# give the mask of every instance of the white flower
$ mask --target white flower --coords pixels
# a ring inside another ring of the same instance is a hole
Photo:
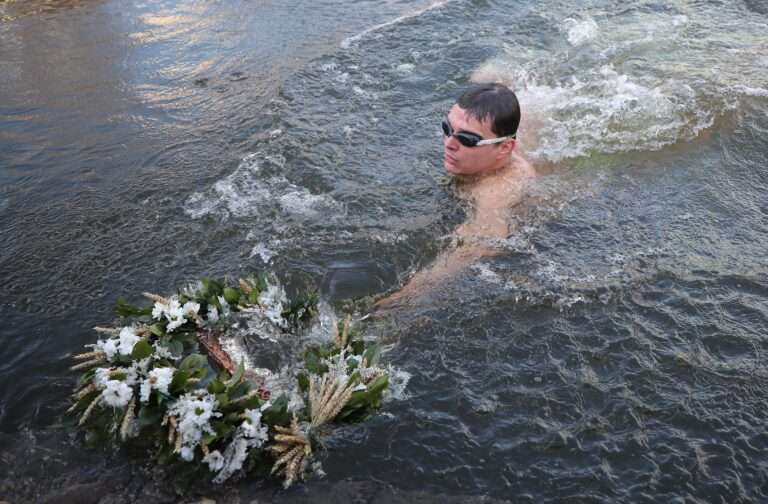
[[[224,458],[219,450],[212,451],[201,460],[209,465],[209,470],[213,472],[218,471],[223,468],[224,462]]]
[[[119,337],[120,342],[118,348],[119,353],[123,355],[129,355],[132,353],[134,345],[141,339],[135,332],[134,328],[126,326],[122,328]]]
[[[252,439],[250,445],[258,447],[262,446],[264,442],[268,440],[268,427],[261,424],[261,410],[246,409],[244,413],[245,419],[241,425],[244,437]]]
[[[170,320],[166,327],[167,332],[171,332],[186,323],[186,319],[182,318],[176,318],[174,319],[170,319]]]
[[[112,361],[118,350],[117,345],[117,341],[113,339],[109,339],[105,340],[98,340],[94,346],[94,350],[103,352],[105,354],[108,361]]]
[[[154,345],[154,356],[159,359],[164,359],[177,360],[181,357],[173,355],[171,351],[166,347],[162,345],[157,341]]]
[[[182,309],[184,316],[194,318],[194,316],[198,314],[200,307],[199,303],[192,302],[188,302],[183,305]]]
[[[146,372],[146,367],[142,368],[138,363],[133,363],[130,367],[121,369],[126,373],[125,383],[131,386],[136,384],[140,380],[140,376],[143,376]]]
[[[161,319],[166,310],[166,305],[160,302],[155,302],[154,306],[152,310],[152,317],[157,320]]]
[[[219,320],[219,316],[218,309],[214,306],[209,306],[207,316],[209,322],[216,322]]]
[[[189,462],[193,460],[194,458],[194,448],[192,447],[186,446],[182,446],[180,453],[182,459]]]
[[[149,372],[149,377],[141,383],[140,392],[140,402],[148,402],[152,388],[162,393],[168,394],[168,388],[173,378],[174,368],[166,367],[162,367],[160,368],[155,368]]]
[[[107,368],[96,368],[93,381],[97,388],[102,389],[106,387],[107,382],[110,378],[110,374],[112,370]]]
[[[166,367],[156,368],[149,372],[149,380],[154,388],[164,394],[168,394],[168,388],[173,378],[174,372],[174,368]]]
[[[212,418],[223,416],[220,412],[216,411],[218,404],[214,396],[204,391],[199,391],[195,393],[188,393],[178,399],[168,410],[169,415],[178,417],[177,431],[182,438],[182,447],[187,447],[191,449],[198,445],[204,433],[216,434],[209,422]]]
[[[168,322],[166,327],[166,331],[171,332],[186,323],[185,315],[196,315],[200,307],[199,303],[187,302],[183,307],[176,297],[172,297],[167,304],[156,301],[152,311],[152,316],[159,321],[164,316]]]
[[[166,307],[166,318],[170,320],[170,319],[179,318],[183,317],[184,313],[183,309],[179,301],[175,298],[171,298],[169,303]]]
[[[124,408],[129,402],[133,395],[133,391],[131,387],[122,381],[116,380],[108,380],[106,383],[106,387],[102,394],[103,401],[108,405],[117,408]]]

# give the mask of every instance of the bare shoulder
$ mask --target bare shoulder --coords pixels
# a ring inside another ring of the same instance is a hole
[[[516,151],[513,151],[511,158],[511,165],[514,176],[521,179],[529,179],[539,176],[532,164],[523,155]]]
[[[480,180],[471,190],[476,209],[495,209],[510,208],[520,203],[523,197],[527,183],[537,175],[535,169],[523,156],[514,154],[508,168]]]

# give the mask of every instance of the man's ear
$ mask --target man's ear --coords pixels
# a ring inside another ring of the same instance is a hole
[[[516,145],[516,140],[513,139],[506,141],[501,144],[499,150],[499,156],[506,156],[511,155]]]

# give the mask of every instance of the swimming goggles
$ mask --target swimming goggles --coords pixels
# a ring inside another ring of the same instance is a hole
[[[443,120],[441,124],[443,132],[446,137],[453,136],[464,146],[469,147],[473,147],[500,143],[510,139],[516,138],[516,134],[490,139],[483,139],[482,136],[468,132],[455,132],[447,120]]]

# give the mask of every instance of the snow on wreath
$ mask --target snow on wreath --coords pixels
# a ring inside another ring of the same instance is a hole
[[[235,287],[208,278],[185,287],[169,298],[144,293],[154,304],[141,309],[119,299],[115,309],[122,322],[115,328],[95,327],[102,336],[88,352],[74,356],[80,362],[71,369],[82,372],[68,413],[77,414],[78,424],[93,434],[105,435],[119,442],[142,442],[155,452],[158,463],[189,463],[208,468],[217,484],[225,481],[238,471],[254,470],[263,465],[284,478],[285,487],[306,476],[323,427],[334,422],[354,422],[364,420],[380,407],[384,393],[393,385],[402,392],[409,375],[380,365],[380,348],[350,332],[350,319],[335,324],[333,342],[309,344],[303,351],[303,363],[295,363],[294,381],[290,387],[270,385],[270,371],[250,369],[246,355],[230,355],[239,353],[222,345],[228,334],[239,327],[240,319],[258,320],[257,326],[286,336],[295,333],[317,315],[318,296],[314,292],[289,302],[276,280],[264,276],[241,279]]]

